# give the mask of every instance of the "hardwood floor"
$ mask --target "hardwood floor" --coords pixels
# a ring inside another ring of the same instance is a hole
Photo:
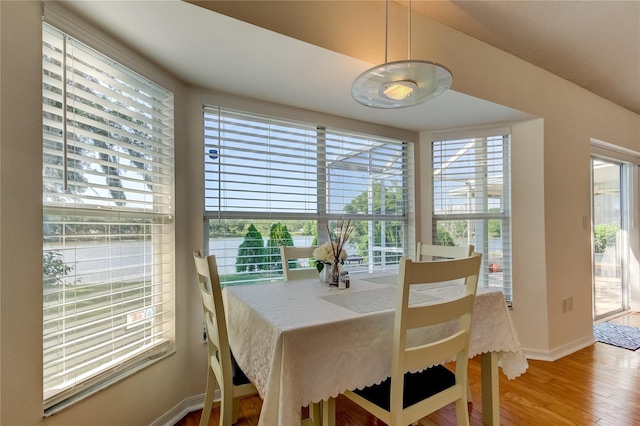
[[[508,426],[538,425],[543,426],[571,425],[624,426],[640,425],[640,350],[635,352],[600,343],[591,346],[554,362],[529,360],[530,367],[525,374],[513,380],[509,380],[500,373],[500,391],[501,425]],[[383,425],[344,397],[338,397],[337,402],[336,424],[340,426]],[[481,425],[480,374],[479,359],[472,359],[469,365],[469,378],[474,398],[474,407],[471,414],[471,426]],[[241,417],[237,426],[257,426],[262,401],[257,395],[241,401]],[[435,423],[442,426],[455,425],[455,411],[452,406],[448,406],[428,417]],[[610,321],[640,328],[640,313],[630,313]],[[176,426],[198,426],[201,411],[196,411],[184,417]],[[213,411],[209,425],[218,425],[217,409]]]

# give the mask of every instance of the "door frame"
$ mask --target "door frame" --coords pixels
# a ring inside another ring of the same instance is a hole
[[[630,207],[632,203],[631,191],[632,183],[632,169],[633,165],[620,160],[592,154],[590,160],[591,190],[591,206],[592,224],[591,229],[592,243],[591,247],[592,255],[591,259],[592,267],[592,315],[594,321],[622,312],[630,308],[629,270],[628,266],[629,252],[629,240],[628,236],[631,229]],[[619,274],[616,270],[616,276],[620,281],[620,295],[619,304],[614,308],[605,312],[599,312],[598,305],[597,281],[600,276],[596,274],[595,229],[595,219],[594,166],[595,161],[607,163],[617,167],[618,171],[619,211],[620,209],[619,222],[620,229],[616,242],[619,254],[615,268],[619,268]]]

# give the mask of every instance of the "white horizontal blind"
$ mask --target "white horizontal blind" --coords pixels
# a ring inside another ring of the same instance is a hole
[[[250,270],[238,269],[239,256],[238,247],[251,224],[262,230],[258,245],[269,246],[270,226],[279,222],[306,229],[287,229],[293,236],[292,244],[297,246],[321,244],[327,240],[326,225],[334,226],[339,217],[358,221],[358,227],[347,250],[353,269],[380,268],[396,265],[399,257],[404,253],[406,218],[407,147],[405,142],[242,111],[210,106],[204,108],[204,137],[205,216],[210,240],[209,252],[216,255],[223,283],[228,283],[234,272],[241,272],[246,277],[234,277],[237,283],[281,278],[281,265],[272,265],[274,256],[262,256],[260,263],[251,266]]]
[[[48,25],[43,23],[43,130],[44,278],[44,329],[43,344],[45,409],[98,386],[113,376],[169,349],[174,327],[173,301],[174,247],[172,210],[174,185],[173,149],[173,94]]]
[[[272,212],[287,215],[302,215],[317,212],[317,171],[316,136],[317,130],[315,126],[297,123],[290,123],[274,118],[257,116],[239,111],[205,108],[205,210],[223,217],[228,213]]]
[[[498,287],[504,292],[506,299],[511,300],[511,263],[510,148],[510,135],[497,135],[495,136],[439,141],[432,142],[433,180],[433,229],[434,243],[444,245],[475,245],[475,250],[483,254],[481,285],[491,287]]]

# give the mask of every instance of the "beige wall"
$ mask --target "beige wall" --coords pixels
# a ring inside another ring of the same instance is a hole
[[[0,379],[2,396],[0,400],[0,421],[4,424],[36,423],[42,412],[42,367],[42,325],[42,250],[37,247],[42,245],[41,168],[42,155],[41,70],[39,72],[41,39],[39,31],[23,31],[23,28],[37,28],[40,23],[40,6],[36,3],[20,5],[16,2],[1,2],[0,7],[0,103],[0,283]],[[21,407],[25,417],[4,415],[12,411],[12,407]],[[35,397],[28,397],[31,391]]]
[[[205,346],[200,342],[202,326],[197,294],[190,290],[192,281],[190,252],[202,245],[202,182],[199,165],[202,160],[198,88],[188,90],[167,76],[161,78],[176,94],[176,354],[46,420],[42,413],[41,170],[41,7],[39,2],[0,2],[0,243],[0,423],[8,425],[36,424],[65,425],[147,425],[186,399],[204,391]],[[514,319],[524,347],[538,358],[555,358],[591,342],[590,233],[582,225],[582,216],[589,216],[589,142],[592,137],[640,152],[640,117],[523,61],[426,19],[414,23],[414,55],[443,63],[452,69],[457,91],[531,113],[541,119],[512,124],[513,144]],[[296,23],[295,36],[327,48],[375,63],[382,60],[368,38],[352,28],[362,28],[365,17],[379,12],[381,2],[329,2],[314,4],[317,14],[309,19],[282,19],[278,25]],[[574,310],[566,314],[561,313],[561,299],[574,297]],[[429,227],[428,209],[421,214],[422,231]],[[304,13],[300,3],[289,3],[286,9]],[[425,193],[422,187],[420,202],[425,203]],[[335,34],[353,34],[338,39]],[[139,62],[127,64],[136,70]],[[318,16],[332,17],[321,21]],[[328,21],[332,30],[326,31]]]

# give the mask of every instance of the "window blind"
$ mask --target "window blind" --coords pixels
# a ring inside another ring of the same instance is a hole
[[[433,233],[434,243],[445,245],[475,245],[475,250],[483,254],[482,274],[479,284],[488,287],[499,287],[504,293],[508,300],[511,300],[511,257],[510,156],[510,135],[505,135],[438,141],[432,142],[433,190]]]
[[[253,115],[239,111],[205,108],[205,209],[222,217],[231,212],[238,213],[268,212],[286,215],[303,215],[314,214],[317,210],[318,197],[317,190],[319,179],[317,168],[319,159],[316,150],[316,127],[300,123],[289,123],[279,119]]]
[[[171,93],[47,24],[43,24],[43,267],[43,320],[44,399],[48,408],[102,385],[115,376],[169,350],[174,328],[173,302],[174,250],[172,207],[174,186],[173,151],[173,97]]]
[[[407,174],[407,144],[402,141],[221,107],[204,106],[204,149],[205,213],[211,253],[216,255],[223,285],[233,272],[243,272],[247,276],[244,282],[281,276],[281,270],[269,268],[270,256],[263,257],[263,265],[253,265],[250,272],[238,266],[238,247],[250,224],[263,229],[262,237],[268,246],[269,229],[274,223],[292,221],[304,227],[313,222],[302,234],[300,229],[287,229],[301,245],[321,244],[327,240],[326,225],[332,226],[340,217],[357,221],[359,225],[347,250],[352,256],[353,268],[377,268],[396,263],[404,251],[406,230]],[[272,274],[266,277],[263,270],[271,270]]]

